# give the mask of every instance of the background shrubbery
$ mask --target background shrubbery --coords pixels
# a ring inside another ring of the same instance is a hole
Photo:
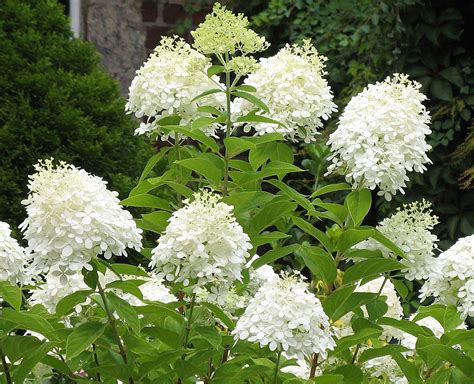
[[[57,159],[65,160],[103,177],[110,182],[110,188],[123,194],[128,193],[145,160],[151,152],[147,144],[133,136],[135,122],[124,114],[124,100],[120,97],[117,84],[99,67],[99,58],[93,46],[86,42],[72,38],[68,21],[61,6],[52,1],[40,0],[19,1],[5,0],[0,3],[0,123],[0,209],[1,219],[17,226],[26,216],[20,202],[26,193],[27,175],[32,173],[32,166],[38,159],[53,156]]]

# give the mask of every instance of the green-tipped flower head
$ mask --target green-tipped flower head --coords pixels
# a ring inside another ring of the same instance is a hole
[[[203,54],[215,54],[219,55],[228,54],[232,55],[239,51],[243,56],[264,50],[270,45],[265,39],[249,28],[249,20],[242,14],[235,14],[217,2],[213,7],[213,11],[206,18],[204,22],[200,24],[196,30],[191,32],[194,39],[194,47]]]

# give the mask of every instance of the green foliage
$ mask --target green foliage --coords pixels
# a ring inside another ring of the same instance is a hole
[[[27,175],[33,172],[32,166],[39,159],[52,157],[70,162],[108,180],[111,188],[123,194],[131,188],[134,179],[139,173],[143,163],[151,152],[147,145],[133,135],[134,122],[123,114],[124,101],[119,94],[117,85],[100,67],[98,55],[91,44],[72,38],[68,21],[61,6],[52,1],[42,0],[21,1],[5,0],[0,3],[0,38],[2,48],[0,54],[0,151],[2,155],[0,159],[0,219],[18,226],[25,214],[20,202],[26,195]]]

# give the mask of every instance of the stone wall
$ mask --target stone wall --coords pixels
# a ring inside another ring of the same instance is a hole
[[[120,83],[122,93],[125,97],[135,72],[142,64],[148,55],[159,42],[162,36],[172,34],[177,24],[187,16],[193,26],[199,24],[204,18],[207,10],[194,11],[192,6],[188,4],[183,0],[82,0],[83,38],[95,44],[102,57],[102,62],[106,70]]]

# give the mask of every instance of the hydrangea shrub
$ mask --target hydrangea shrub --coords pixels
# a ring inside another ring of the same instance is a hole
[[[341,116],[338,127],[329,139],[333,159],[326,172],[344,175],[346,182],[320,185],[309,197],[284,183],[289,174],[305,171],[295,164],[291,142],[319,142],[322,124],[336,109],[324,71],[324,60],[310,42],[286,47],[272,57],[255,59],[269,44],[248,27],[248,20],[218,4],[193,34],[192,46],[177,38],[164,38],[134,79],[126,109],[144,120],[135,132],[166,143],[146,164],[138,184],[121,203],[103,180],[73,165],[49,160],[38,163],[29,183],[29,194],[24,201],[28,215],[21,227],[28,245],[25,249],[10,237],[10,227],[0,222],[0,293],[2,300],[0,332],[1,382],[8,383],[64,379],[74,382],[133,383],[275,383],[473,383],[474,375],[472,332],[465,323],[474,312],[474,236],[462,237],[452,248],[438,255],[437,237],[430,232],[438,222],[426,200],[406,205],[374,227],[365,224],[372,202],[372,189],[387,199],[402,192],[412,172],[423,172],[428,162],[429,117],[419,85],[400,73],[371,86],[353,98]],[[414,281],[421,283],[421,303],[415,313],[407,313],[402,305]],[[108,261],[113,254],[125,260],[129,248],[139,251],[147,262],[140,266]],[[176,198],[169,202],[156,194],[162,187],[176,191]],[[162,161],[169,165],[163,174],[149,178],[151,170]],[[141,243],[144,231],[156,234],[156,244]],[[125,207],[142,209],[135,221]]]

